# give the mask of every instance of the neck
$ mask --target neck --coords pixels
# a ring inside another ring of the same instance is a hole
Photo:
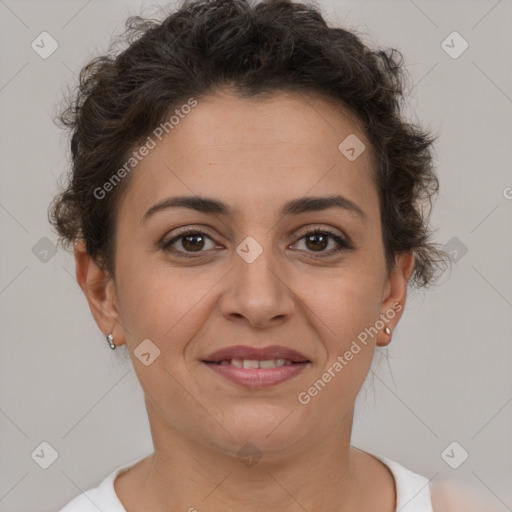
[[[254,512],[262,510],[288,512],[319,510],[327,512],[350,512],[369,508],[372,483],[365,472],[362,451],[350,447],[350,436],[353,412],[332,431],[320,439],[312,435],[310,441],[303,439],[285,450],[265,451],[258,460],[259,453],[255,451],[253,458],[245,457],[241,458],[236,454],[190,437],[162,422],[152,409],[148,408],[155,452],[143,461],[128,483],[118,492],[124,504],[130,503],[129,511],[150,510],[154,512],[166,512],[170,510],[218,512],[238,508],[247,512]]]

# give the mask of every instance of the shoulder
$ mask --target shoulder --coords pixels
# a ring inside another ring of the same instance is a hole
[[[84,492],[65,505],[59,512],[98,512],[99,509],[103,512],[126,512],[116,493],[114,486],[114,481],[118,475],[138,463],[142,459],[138,459],[125,465],[118,467],[104,478],[97,487],[92,488]]]
[[[504,509],[498,507],[496,500],[490,501],[490,496],[481,494],[473,487],[465,483],[449,480],[443,480],[435,483],[432,487],[432,500],[434,512],[480,512],[484,510],[487,512],[499,512]]]
[[[93,491],[97,489],[92,489],[83,493],[75,498],[60,510],[60,512],[98,512],[98,508],[107,512],[102,503],[94,495]]]
[[[432,482],[427,477],[414,472],[397,462],[386,457],[370,453],[387,466],[395,479],[397,502],[395,511],[412,512],[480,512],[484,510],[488,512],[498,512],[502,509],[497,508],[495,503],[491,502],[484,496],[472,487],[461,482],[443,480]]]
[[[395,481],[396,499],[396,510],[402,510],[405,512],[434,512],[432,506],[430,481],[427,477],[414,472],[406,467],[395,461],[386,457],[375,454],[370,454],[374,457],[386,465],[392,474]]]
[[[86,491],[76,497],[65,506],[60,512],[98,512],[98,510],[105,512],[126,512],[123,508],[119,509],[119,504],[115,504],[115,494],[113,484],[113,478],[114,474],[110,474],[100,483],[98,487],[93,488]]]

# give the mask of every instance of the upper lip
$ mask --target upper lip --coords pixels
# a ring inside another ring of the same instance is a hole
[[[226,360],[236,359],[245,360],[264,360],[283,359],[295,362],[309,362],[309,359],[298,351],[283,346],[275,345],[260,348],[240,345],[221,348],[207,356],[203,361],[208,362],[220,362]]]

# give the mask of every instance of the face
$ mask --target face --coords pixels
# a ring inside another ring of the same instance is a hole
[[[163,439],[171,433],[231,455],[249,441],[269,456],[317,444],[334,433],[350,435],[354,401],[368,372],[376,343],[383,346],[390,340],[378,321],[381,314],[388,315],[385,325],[393,329],[401,315],[395,303],[404,304],[406,285],[411,269],[412,257],[397,260],[397,267],[389,276],[386,271],[377,190],[372,178],[370,145],[353,116],[325,98],[280,93],[264,99],[240,99],[226,92],[203,99],[133,170],[116,216],[115,280],[108,280],[101,294],[88,285],[98,269],[77,255],[78,274],[99,325],[105,333],[113,332],[117,345],[126,343],[145,395],[153,436]],[[211,353],[235,345],[258,348],[276,345],[299,352],[305,362],[266,370],[232,368],[232,363],[213,366]],[[355,159],[350,160],[337,148],[346,137],[355,135],[367,148]],[[230,378],[253,371],[275,375],[263,386]],[[171,206],[168,200],[182,196],[196,198],[195,203]],[[151,354],[144,356],[146,364],[136,355],[141,351]],[[278,373],[287,377],[279,382],[272,381]],[[337,202],[322,201],[339,195]],[[198,197],[214,201],[199,203]],[[316,203],[304,198],[319,198]]]

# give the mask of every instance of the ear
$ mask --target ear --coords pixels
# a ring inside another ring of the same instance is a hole
[[[114,280],[108,271],[102,269],[92,257],[88,253],[83,242],[79,242],[75,247],[76,278],[87,300],[94,319],[106,338],[108,334],[112,333],[114,337],[114,343],[119,346],[125,343],[124,330],[121,324],[121,320],[119,312]]]
[[[385,326],[379,333],[376,343],[379,346],[386,346],[391,342],[392,334],[402,315],[404,310],[407,294],[407,287],[414,268],[414,254],[411,252],[405,252],[397,255],[395,259],[395,265],[386,280],[383,293],[381,308],[381,318],[384,322]],[[390,335],[386,334],[385,329],[387,326],[391,331]]]

